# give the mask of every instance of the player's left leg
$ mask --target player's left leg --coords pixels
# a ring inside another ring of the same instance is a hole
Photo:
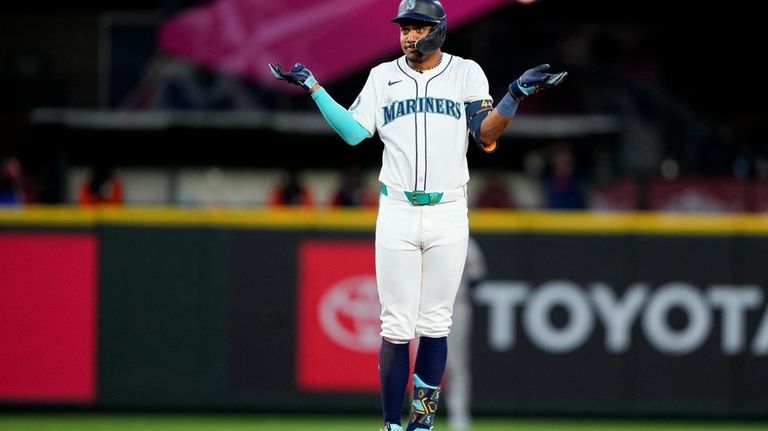
[[[427,430],[433,430],[435,416],[440,399],[441,393],[441,387],[434,385],[429,385],[420,378],[418,373],[414,373],[413,378],[413,396],[409,420],[406,431]]]
[[[462,200],[430,207],[429,216],[424,222],[421,289],[415,328],[417,336],[433,338],[443,338],[448,336],[452,322],[453,309],[466,261],[469,235],[466,200]]]
[[[450,331],[452,311],[466,260],[468,237],[467,209],[465,200],[459,201],[429,208],[429,217],[424,229],[423,277],[419,305],[419,313],[416,323],[416,332],[420,337],[419,348],[417,353],[414,377],[414,396],[407,431],[422,429],[431,429],[440,396],[440,383],[445,369],[447,353],[447,337]]]

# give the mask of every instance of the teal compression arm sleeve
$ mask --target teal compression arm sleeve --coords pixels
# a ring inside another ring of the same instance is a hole
[[[329,95],[325,89],[321,87],[311,95],[326,120],[331,126],[348,144],[353,146],[358,144],[364,139],[368,137],[368,131],[360,124],[355,120],[349,111],[340,105]]]

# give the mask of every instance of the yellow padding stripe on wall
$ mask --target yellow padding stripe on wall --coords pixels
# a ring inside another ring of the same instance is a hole
[[[607,234],[626,233],[726,235],[727,234],[768,234],[768,216],[749,214],[732,214],[726,215],[704,214],[640,213],[600,213],[578,212],[516,212],[494,211],[477,211],[470,214],[471,228],[473,232],[505,232],[524,231],[560,233],[603,233]]]
[[[279,209],[194,209],[170,207],[106,207],[86,208],[67,206],[29,206],[24,208],[0,209],[0,225],[11,226],[87,227],[100,224],[144,226],[185,227],[207,226],[216,227],[290,228],[314,228],[364,230],[372,229],[375,225],[376,210],[351,210],[335,209],[331,210]]]
[[[88,227],[102,224],[115,225],[139,226],[192,227],[198,226],[289,229],[375,230],[376,210],[338,209],[307,210],[303,209],[190,209],[170,207],[103,207],[91,209],[69,206],[28,206],[23,208],[0,209],[0,225],[7,227]],[[730,234],[768,234],[768,215],[756,214],[734,214],[724,215],[702,214],[557,212],[475,210],[470,212],[470,223],[472,232],[500,232],[587,233],[608,234],[631,233],[723,235]]]

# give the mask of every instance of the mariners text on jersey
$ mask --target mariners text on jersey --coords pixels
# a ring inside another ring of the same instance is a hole
[[[405,115],[424,112],[429,113],[436,113],[451,116],[457,119],[461,119],[462,115],[461,111],[462,104],[448,99],[428,97],[418,97],[420,98],[402,100],[393,102],[387,106],[382,107],[384,117],[384,121],[383,125],[385,126],[394,120]]]

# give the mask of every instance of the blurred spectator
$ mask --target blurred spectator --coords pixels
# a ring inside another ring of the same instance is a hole
[[[287,171],[282,180],[272,191],[268,202],[270,207],[296,206],[308,208],[314,206],[314,200],[311,192],[300,180],[298,174],[294,169]]]
[[[550,165],[544,170],[543,183],[547,206],[550,209],[586,209],[586,200],[585,179],[577,167],[570,146],[566,144],[559,144],[554,147],[551,156]]]
[[[343,174],[338,187],[332,198],[332,206],[337,207],[372,207],[377,205],[376,196],[372,195],[365,182],[364,177],[359,168],[353,166],[347,169]]]
[[[114,172],[113,167],[109,165],[98,165],[93,167],[86,181],[81,185],[78,195],[78,200],[81,205],[88,206],[101,204],[118,205],[124,203],[124,191],[122,181]]]
[[[22,170],[21,165],[18,159],[14,157],[4,159],[0,165],[0,205],[19,205],[25,202],[22,181]]]
[[[490,171],[486,177],[481,190],[480,191],[475,206],[479,208],[510,208],[514,206],[506,185],[502,180],[497,171]]]

